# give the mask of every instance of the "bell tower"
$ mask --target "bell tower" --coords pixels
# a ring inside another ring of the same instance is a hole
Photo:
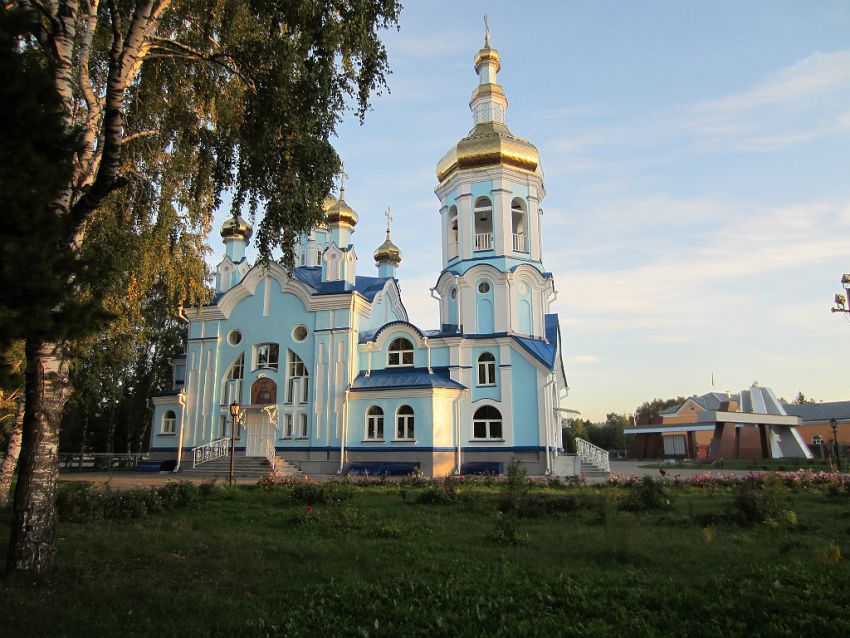
[[[442,324],[457,325],[457,332],[481,334],[513,333],[539,337],[544,334],[544,315],[548,310],[552,282],[542,265],[540,203],[545,194],[539,151],[530,141],[512,135],[505,122],[508,100],[497,76],[501,68],[500,53],[490,46],[489,28],[483,46],[474,57],[474,66],[478,81],[469,101],[473,124],[469,134],[452,147],[438,163],[436,171],[438,182],[435,192],[440,201],[443,271],[436,289],[441,297]]]

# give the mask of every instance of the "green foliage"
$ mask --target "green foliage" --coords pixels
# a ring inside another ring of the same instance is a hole
[[[497,511],[494,516],[494,520],[492,538],[498,543],[507,545],[516,546],[527,543],[529,539],[528,535],[521,532],[519,524],[519,520],[515,514]]]
[[[628,418],[624,415],[613,413],[608,413],[605,424],[596,425],[592,424],[587,427],[587,440],[599,447],[608,450],[618,450],[625,449],[626,445],[624,432],[624,428],[628,426]]]
[[[670,508],[676,496],[676,492],[663,481],[655,479],[650,476],[644,476],[638,486],[631,489],[622,504],[622,508],[631,511],[657,510]]]
[[[679,396],[674,398],[664,399],[657,398],[650,401],[645,402],[636,408],[635,413],[635,420],[640,423],[650,423],[651,419],[658,416],[663,410],[680,405],[686,401],[686,397]]]
[[[457,480],[452,476],[447,476],[442,480],[433,482],[426,487],[416,498],[416,502],[421,504],[436,505],[442,505],[458,503],[461,499],[461,494],[458,488]]]
[[[170,483],[158,489],[139,489],[118,491],[100,488],[89,482],[81,481],[69,483],[63,483],[57,493],[56,509],[62,519],[71,522],[84,522],[101,519],[131,519],[187,507],[195,505],[203,494],[199,488],[190,482],[178,482]]]
[[[775,525],[783,522],[792,525],[796,524],[796,515],[790,508],[788,494],[788,488],[775,476],[773,480],[767,480],[759,485],[744,483],[734,488],[733,493],[733,498],[728,511],[728,516],[730,520],[743,526],[749,526],[766,523]]]
[[[0,277],[0,347],[7,349],[15,339],[61,338],[90,330],[99,310],[82,303],[75,291],[67,285],[70,276],[83,283],[88,280],[85,264],[79,261],[68,243],[75,229],[51,203],[67,185],[72,173],[72,156],[80,149],[78,131],[65,131],[61,117],[63,104],[37,53],[19,46],[21,39],[31,32],[37,22],[34,16],[6,7],[0,13],[0,121],[5,123],[0,140],[0,191],[2,195],[3,223],[0,227],[0,248],[2,252]]]
[[[298,480],[287,483],[283,487],[290,502],[308,505],[330,504],[350,499],[352,495],[352,490],[349,486],[334,482],[321,483],[305,480]]]
[[[60,522],[62,560],[48,581],[9,576],[0,581],[0,594],[9,603],[0,609],[0,624],[8,637],[55,635],[58,626],[67,637],[113,635],[117,620],[130,618],[120,629],[129,638],[145,635],[168,618],[170,634],[249,637],[368,636],[681,636],[844,636],[850,632],[843,601],[850,599],[846,506],[843,501],[809,489],[788,492],[789,506],[806,523],[777,530],[764,525],[740,528],[720,519],[708,531],[687,517],[692,512],[723,512],[734,497],[729,487],[711,491],[681,488],[669,511],[616,512],[617,497],[627,498],[630,488],[587,487],[555,490],[531,486],[528,497],[556,502],[558,507],[539,517],[495,516],[502,488],[464,483],[462,491],[473,495],[480,509],[422,507],[400,500],[394,485],[354,488],[351,500],[341,505],[308,507],[288,500],[284,489],[216,489],[199,506],[109,524],[96,520],[75,524]],[[63,605],[44,605],[45,590]],[[301,603],[281,605],[281,600],[297,600]],[[0,532],[8,521],[0,516]],[[189,606],[197,613],[181,614]]]

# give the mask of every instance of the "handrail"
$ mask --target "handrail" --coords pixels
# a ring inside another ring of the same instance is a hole
[[[230,437],[223,437],[192,449],[193,468],[200,464],[220,458],[229,454]]]
[[[276,451],[275,447],[273,443],[273,438],[269,436],[265,443],[265,454],[270,466],[272,471],[276,470],[275,469],[276,463]]]
[[[577,454],[580,459],[594,466],[601,471],[606,472],[610,472],[609,452],[581,438],[575,438]]]
[[[525,234],[519,233],[513,233],[513,250],[516,252],[528,252],[526,245],[526,238]]]

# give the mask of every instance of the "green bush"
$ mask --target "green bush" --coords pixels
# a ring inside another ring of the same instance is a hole
[[[670,507],[675,498],[674,492],[665,483],[650,476],[644,476],[640,484],[632,490],[624,500],[622,504],[622,508],[630,511],[640,511],[664,509]]]
[[[421,504],[436,505],[454,504],[461,501],[461,495],[458,489],[457,479],[451,476],[447,476],[443,481],[433,483],[427,486],[426,489],[417,496],[416,502]]]
[[[728,517],[731,521],[743,526],[750,526],[763,523],[776,524],[786,522],[792,525],[796,524],[796,515],[789,509],[787,490],[778,478],[770,480],[766,478],[761,485],[743,484],[733,489],[733,499],[728,511]]]
[[[73,522],[80,522],[102,518],[104,510],[104,492],[94,488],[93,484],[88,482],[75,482],[71,483],[60,484],[57,494],[56,503],[57,513],[62,519]]]
[[[324,483],[320,483],[309,481],[294,481],[287,485],[289,501],[309,505],[329,504],[349,499],[352,495],[352,490],[346,485],[332,482]]]
[[[521,532],[518,518],[511,514],[506,514],[497,511],[494,518],[494,525],[492,535],[493,540],[501,544],[516,546],[526,543],[528,540],[528,535]]]
[[[178,482],[170,482],[157,490],[162,502],[163,508],[169,510],[185,507],[195,504],[199,499],[200,495],[200,491],[198,487],[189,481],[180,481]]]
[[[103,500],[104,506],[104,517],[108,519],[132,519],[144,517],[148,514],[147,503],[147,493],[140,490],[116,491],[105,491]]]

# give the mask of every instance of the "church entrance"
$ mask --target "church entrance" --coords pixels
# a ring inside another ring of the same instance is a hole
[[[254,456],[261,457],[266,456],[266,450],[268,444],[274,445],[275,427],[270,421],[269,416],[265,411],[249,411],[246,415],[246,420],[245,425],[247,433],[246,442],[246,456]]]

